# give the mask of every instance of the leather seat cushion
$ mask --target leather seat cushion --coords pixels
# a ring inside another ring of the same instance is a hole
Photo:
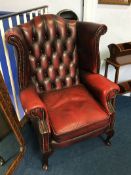
[[[83,85],[79,85],[75,86],[72,86],[72,87],[46,93],[42,95],[42,99],[46,105],[49,116],[49,120],[51,124],[51,128],[52,128],[55,140],[59,142],[66,140],[68,140],[81,135],[84,134],[88,133],[101,128],[107,127],[109,124],[109,117],[102,107],[92,96]]]

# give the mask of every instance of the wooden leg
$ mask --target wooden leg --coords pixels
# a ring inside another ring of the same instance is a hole
[[[5,163],[5,159],[4,161],[3,157],[0,156],[0,166],[3,166]]]
[[[110,141],[114,134],[114,130],[112,130],[106,133],[107,135],[107,139],[106,137],[105,143],[107,146],[111,146],[111,141]]]
[[[48,169],[48,162],[49,156],[54,152],[52,151],[44,153],[43,158],[42,162],[43,160],[42,164],[42,167],[44,171],[47,171]]]
[[[116,67],[116,71],[115,78],[115,83],[118,83],[119,69],[119,67]]]
[[[42,167],[44,171],[47,171],[48,169],[48,158],[49,156],[46,152],[43,157],[43,162]]]
[[[106,61],[105,68],[105,75],[103,76],[107,77],[108,69],[108,65],[109,65]]]
[[[55,150],[51,149],[49,152],[45,152],[43,155],[43,161],[42,159],[43,163],[42,161],[42,167],[44,171],[47,171],[48,169],[48,160],[50,156],[53,152]]]

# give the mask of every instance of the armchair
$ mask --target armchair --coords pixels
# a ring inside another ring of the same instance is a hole
[[[105,33],[107,29],[105,25],[86,22],[82,22],[65,20],[61,17],[53,15],[44,15],[36,17],[29,22],[10,29],[5,33],[6,41],[15,46],[17,51],[19,87],[20,87],[20,99],[26,114],[30,118],[33,123],[38,136],[39,141],[44,160],[43,161],[43,167],[46,171],[48,167],[48,159],[53,150],[58,147],[64,147],[89,137],[95,137],[104,133],[108,135],[105,144],[110,145],[110,140],[114,133],[113,129],[115,116],[114,104],[116,95],[120,88],[114,83],[99,74],[100,59],[99,56],[99,40],[101,35]]]

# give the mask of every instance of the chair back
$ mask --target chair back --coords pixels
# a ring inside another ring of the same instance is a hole
[[[20,38],[21,42],[16,40],[18,51],[21,50],[21,55],[23,52],[23,56],[18,55],[19,59],[19,64],[20,68],[18,72],[21,74],[21,78],[19,75],[19,82],[21,83],[23,79],[23,84],[27,84],[27,81],[31,80],[35,86],[38,92],[48,91],[70,87],[79,83],[78,76],[78,60],[76,44],[76,21],[69,21],[65,20],[61,17],[54,15],[45,15],[41,16],[38,16],[29,22],[18,26],[12,29],[13,35],[15,34]],[[19,71],[23,71],[23,76]],[[17,36],[16,39],[17,40]]]

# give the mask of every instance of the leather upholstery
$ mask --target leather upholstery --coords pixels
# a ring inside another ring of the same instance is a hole
[[[108,102],[110,100],[115,97],[116,93],[116,91],[120,91],[120,89],[118,85],[112,82],[101,75],[99,74],[93,74],[87,73],[83,71],[82,73],[81,71],[81,80],[86,86],[89,91],[90,89],[90,91],[94,97],[98,99],[100,103],[101,103],[108,113],[110,116],[114,111],[111,110],[109,105]]]
[[[107,28],[105,25],[86,22],[73,21],[65,20],[59,16],[51,15],[45,15],[36,17],[28,23],[13,28],[6,32],[6,41],[15,46],[17,51],[18,65],[18,74],[20,89],[20,98],[25,112],[29,115],[33,122],[37,131],[42,152],[46,158],[50,155],[52,148],[66,146],[87,137],[97,136],[103,133],[109,133],[108,141],[113,134],[114,116],[115,112],[114,107],[114,102],[115,96],[119,89],[117,85],[98,74],[100,65],[99,48],[99,42],[100,36],[106,32]]]
[[[13,31],[16,30],[21,36],[22,42],[25,38],[24,44],[28,45],[28,58],[26,58],[30,65],[31,74],[30,77],[35,86],[36,86],[37,92],[40,92],[53,90],[71,86],[79,83],[78,76],[78,59],[76,47],[76,21],[71,21],[66,23],[63,19],[53,15],[48,15],[44,16],[39,16],[32,21],[29,22],[20,26],[16,29],[11,30]]]
[[[36,17],[28,23],[13,28],[6,32],[5,36],[9,43],[15,45],[17,49],[18,61],[18,73],[19,83],[20,89],[26,88],[32,81],[37,88],[37,92],[49,91],[50,90],[60,89],[64,87],[68,87],[72,85],[79,84],[79,80],[78,76],[79,72],[77,68],[79,60],[79,66],[80,70],[83,69],[89,72],[95,73],[99,71],[100,60],[99,55],[99,39],[101,35],[105,33],[107,29],[105,25],[96,24],[87,22],[67,21],[60,17],[53,15],[45,15]]]
[[[25,89],[20,92],[20,99],[22,103],[23,108],[24,108],[26,113],[27,113],[33,109],[38,108],[43,108],[45,111],[45,106],[44,104],[39,97],[34,87],[29,87]],[[28,99],[30,100],[27,100]],[[31,100],[32,99],[34,100]]]
[[[83,22],[77,22],[77,44],[78,54],[78,58],[80,58],[79,65],[80,70],[78,71],[84,70],[88,72],[94,73],[98,73],[99,72],[100,64],[99,47],[99,42],[100,36],[106,32],[107,28],[105,25],[95,24],[97,23]]]
[[[38,117],[41,120],[45,119],[46,121],[47,126],[48,124],[48,129],[49,133],[51,129],[50,130],[50,125],[48,115],[48,113],[45,105],[38,95],[35,88],[31,86],[28,87],[28,88],[21,90],[20,95],[20,99],[23,107],[26,114],[34,115]],[[46,118],[43,118],[42,111],[45,111],[46,113]]]
[[[79,86],[75,86],[57,91],[49,92],[42,95],[42,99],[46,105],[48,113],[49,113],[49,119],[51,127],[53,131],[54,137],[58,142],[62,142],[62,141],[71,139],[80,135],[91,132],[98,129],[99,128],[107,127],[109,124],[109,117],[107,113],[103,110],[103,108],[92,96],[85,88],[83,85],[77,85]]]

